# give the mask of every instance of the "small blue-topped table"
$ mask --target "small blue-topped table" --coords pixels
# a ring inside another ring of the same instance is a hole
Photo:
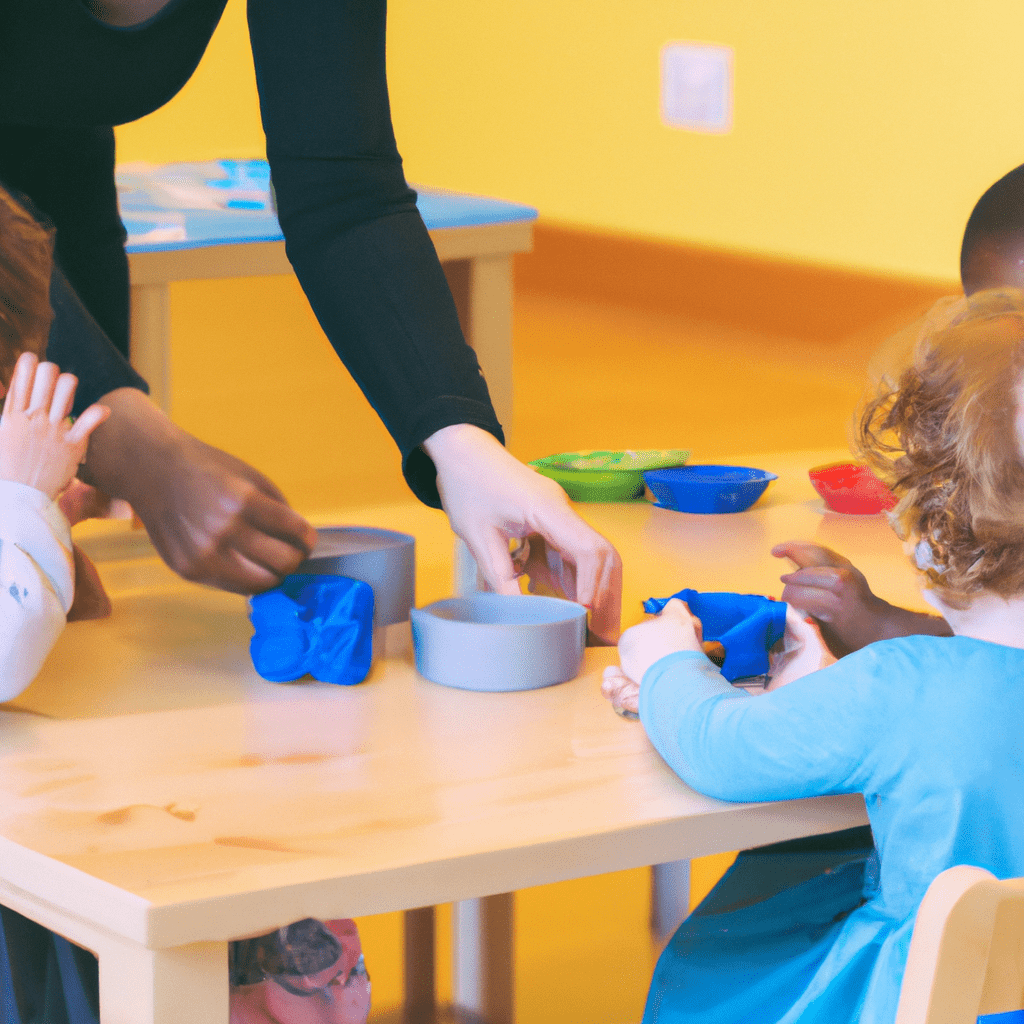
[[[268,163],[255,160],[159,165],[126,164],[118,168],[118,186],[122,216],[127,229],[132,289],[131,347],[133,364],[150,383],[153,400],[169,413],[171,404],[169,286],[172,281],[291,274],[283,237],[272,206]],[[418,205],[448,278],[466,338],[478,354],[499,419],[509,433],[512,408],[511,312],[513,253],[530,250],[536,209],[494,199],[437,190],[419,190]]]

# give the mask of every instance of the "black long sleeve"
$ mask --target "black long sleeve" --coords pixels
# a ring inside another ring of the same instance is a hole
[[[249,0],[249,21],[268,153],[288,255],[324,331],[396,441],[409,485],[426,504],[439,505],[433,467],[418,445],[435,430],[456,423],[472,423],[503,439],[474,351],[464,341],[447,282],[405,179],[391,126],[385,68],[385,0]]]
[[[452,423],[472,423],[504,439],[474,353],[464,340],[444,275],[404,178],[391,124],[385,69],[386,0],[250,0],[249,19],[267,146],[289,258],[330,341],[390,431],[402,455],[405,475],[414,492],[428,504],[439,505],[433,465],[419,446],[433,432]],[[0,5],[0,165],[28,167],[15,184],[54,220],[67,272],[96,321],[123,344],[127,304],[124,267],[111,257],[121,231],[113,219],[108,126],[136,119],[168,100],[188,79],[207,43],[226,0],[175,0],[143,26],[126,31],[102,25],[79,0],[1,0]],[[101,359],[94,378],[138,386],[114,346],[93,346],[89,358]],[[59,339],[94,338],[95,324],[66,322],[82,305],[68,302],[59,308],[53,332]],[[44,139],[66,143],[85,128],[91,140],[86,168],[73,144],[59,160],[44,160]],[[96,168],[105,160],[103,187],[83,188],[82,173]],[[80,401],[95,400],[88,368],[83,368]]]

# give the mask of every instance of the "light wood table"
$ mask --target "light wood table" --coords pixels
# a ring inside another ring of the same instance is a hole
[[[243,599],[182,582],[151,555],[142,536],[118,534],[118,525],[98,524],[86,541],[112,594],[115,612],[108,620],[69,625],[39,679],[18,700],[0,711],[0,901],[99,955],[103,1024],[224,1024],[228,1015],[227,942],[303,918],[357,916],[509,893],[520,888],[847,828],[866,821],[861,798],[849,796],[755,805],[722,803],[691,791],[659,760],[638,724],[617,718],[600,695],[600,674],[615,652],[591,649],[576,681],[543,690],[511,695],[461,692],[426,682],[403,660],[384,661],[360,687],[266,684],[253,672],[247,648],[250,631]],[[626,623],[639,620],[638,600],[688,586],[777,593],[779,565],[766,553],[772,543],[795,535],[841,546],[887,598],[913,599],[912,576],[883,520],[824,516],[799,473],[815,456],[798,458],[755,510],[738,516],[681,516],[638,503],[578,508],[619,546],[625,560]],[[451,543],[444,516],[411,503],[346,513],[346,522],[406,529],[417,536],[420,604],[449,592]],[[511,981],[499,982],[505,959],[490,982],[494,1005],[478,1007],[498,1021],[511,1021]],[[761,460],[767,468],[783,469],[781,459]]]
[[[123,213],[129,230],[128,251],[131,282],[131,361],[149,383],[153,400],[169,413],[172,401],[170,284],[177,281],[293,274],[282,235],[273,213],[247,210],[209,211],[154,204],[151,212],[136,206]],[[509,436],[512,424],[512,256],[531,249],[535,210],[522,204],[438,190],[421,190],[417,201],[454,296],[465,337],[477,353],[498,418]],[[185,237],[158,242],[136,233],[160,221],[161,214],[177,217]],[[177,165],[186,193],[201,181],[206,164]],[[162,169],[158,167],[146,172],[159,186]],[[241,166],[266,167],[262,161],[244,161]],[[173,197],[174,193],[154,187],[155,194]],[[146,176],[132,175],[136,183]]]

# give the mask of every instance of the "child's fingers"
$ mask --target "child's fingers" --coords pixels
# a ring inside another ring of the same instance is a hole
[[[619,666],[609,666],[603,671],[602,686],[602,695],[611,702],[614,709],[617,713],[625,717],[634,718],[638,717],[639,685],[626,675]]]
[[[670,618],[674,618],[683,626],[690,625],[699,643],[703,641],[703,628],[701,620],[693,614],[686,603],[678,598],[672,598],[662,611],[662,615],[668,614]]]
[[[625,675],[620,666],[609,666],[604,669],[602,676],[602,694],[606,697],[610,697],[623,685],[630,682],[629,677]]]
[[[798,608],[817,619],[824,622],[830,622],[840,614],[842,605],[839,596],[828,590],[818,587],[811,587],[788,584],[782,594],[782,600],[791,606]]]
[[[847,582],[846,575],[836,568],[821,566],[822,567],[804,568],[781,576],[779,580],[788,586],[806,587],[824,590],[837,594],[843,590]]]
[[[4,413],[23,413],[27,407],[32,391],[36,368],[38,364],[38,358],[32,352],[25,352],[19,358],[15,366],[4,406]]]
[[[69,416],[73,405],[74,397],[78,382],[77,378],[72,374],[60,374],[56,382],[50,403],[49,418],[51,423],[59,423]]]
[[[66,435],[67,442],[73,445],[86,441],[91,433],[110,416],[111,410],[106,405],[94,404],[87,408],[76,420]]]
[[[29,416],[38,411],[46,411],[50,406],[59,373],[58,368],[54,363],[44,363],[37,364],[30,400],[26,411]]]
[[[846,567],[851,565],[848,559],[833,550],[823,546],[805,542],[790,541],[779,544],[771,549],[771,554],[776,557],[789,559],[800,569],[825,566]]]

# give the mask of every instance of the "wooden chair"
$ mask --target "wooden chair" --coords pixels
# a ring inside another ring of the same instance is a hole
[[[1024,1017],[1024,877],[1001,881],[985,869],[959,865],[942,872],[929,887],[917,915],[895,1024],[1010,1024]]]

